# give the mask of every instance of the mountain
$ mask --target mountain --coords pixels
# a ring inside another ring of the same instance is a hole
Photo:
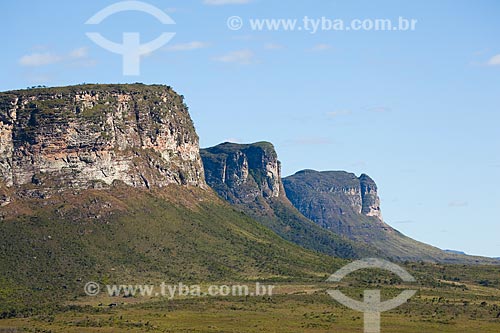
[[[462,259],[468,257],[449,254],[444,258],[438,256],[443,252],[404,237],[382,222],[375,183],[366,178],[350,179],[354,187],[345,193],[331,184],[326,192],[310,186],[310,174],[326,183],[333,181],[306,171],[307,177],[281,180],[280,167],[274,147],[268,143],[245,145],[223,144],[200,152],[197,134],[182,97],[168,86],[133,84],[91,85],[11,91],[0,93],[0,317],[32,314],[37,308],[82,296],[85,282],[95,281],[101,284],[139,284],[161,282],[183,283],[213,281],[323,279],[346,262],[334,257],[389,256],[399,259],[425,259],[452,262],[473,262]],[[304,209],[303,200],[324,211],[323,226],[351,225],[350,233],[336,233],[315,223],[316,211]],[[295,184],[295,194],[288,195],[299,210],[287,199],[291,179]],[[325,217],[336,217],[342,221],[336,224]],[[412,257],[411,250],[421,250]]]
[[[380,207],[380,200],[375,182],[368,176],[364,174],[359,177],[351,173],[343,171],[328,171],[320,172],[312,170],[303,170],[283,179],[283,183],[287,196],[294,206],[305,216],[326,229],[360,243],[367,244],[380,250],[385,256],[398,261],[425,261],[449,263],[499,263],[488,258],[468,256],[447,252],[426,244],[414,240],[402,234],[384,222]]]
[[[314,278],[328,276],[342,261],[303,248],[286,241],[247,215],[236,210],[220,198],[206,184],[195,130],[183,99],[168,86],[128,85],[92,85],[13,91],[0,94],[0,315],[18,312],[32,312],[31,308],[83,295],[83,285],[88,281],[102,283],[150,283],[154,281],[189,282],[236,280]]]
[[[88,188],[110,184],[117,179],[133,187],[165,186],[169,184],[185,184],[193,186],[206,186],[203,177],[203,170],[198,147],[198,138],[182,98],[169,87],[136,85],[110,85],[104,86],[89,85],[82,86],[14,91],[0,94],[0,179],[6,186],[35,185],[32,195],[39,195],[56,188]],[[50,184],[45,179],[46,175],[52,179]]]
[[[352,242],[347,239],[318,226],[299,212],[290,202],[286,196],[281,177],[281,166],[276,152],[273,145],[268,142],[259,142],[251,144],[239,144],[226,142],[210,148],[202,149],[201,154],[204,166],[206,182],[225,200],[253,217],[285,239],[307,248],[328,254],[345,258],[380,255],[379,251],[370,247]]]

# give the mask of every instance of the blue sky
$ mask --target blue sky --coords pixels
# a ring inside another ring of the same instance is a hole
[[[96,27],[83,24],[95,13],[116,1],[18,1],[2,2],[1,26],[5,36],[0,57],[0,91],[38,85],[56,86],[83,83],[143,82],[168,84],[185,96],[203,148],[225,141],[251,142],[265,140],[274,142],[282,163],[284,176],[305,168],[321,170],[342,170],[368,174],[378,182],[385,220],[409,236],[442,248],[461,250],[471,254],[500,257],[500,130],[500,3],[496,1],[318,1],[240,0],[146,1],[167,13],[177,24],[165,26],[146,13],[124,12],[109,17]],[[313,34],[307,31],[252,31],[248,20],[258,18],[302,20],[303,16],[344,20],[385,18],[396,20],[401,16],[418,20],[415,31],[319,31]],[[140,76],[123,76],[121,56],[102,49],[87,38],[85,32],[97,31],[110,40],[121,42],[122,32],[140,32],[142,41],[152,40],[165,30],[177,34],[167,45],[142,58]],[[228,28],[226,22],[230,16],[240,16],[244,26],[236,32]]]

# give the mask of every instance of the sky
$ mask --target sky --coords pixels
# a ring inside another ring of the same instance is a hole
[[[155,17],[145,12],[125,11],[110,15],[97,25],[85,24],[94,14],[118,1],[19,0],[0,3],[2,18],[0,26],[4,32],[3,48],[0,54],[0,91],[22,89],[36,85],[56,86],[89,83],[120,83],[135,82],[168,84],[185,97],[203,148],[226,141],[241,142],[270,141],[275,145],[285,176],[303,169],[342,170],[370,175],[378,184],[384,218],[392,226],[411,237],[444,249],[460,250],[470,254],[500,257],[500,61],[500,2],[494,0],[390,1],[337,1],[329,0],[293,1],[271,0],[145,0],[171,17],[175,24],[163,24]],[[105,39],[121,44],[124,32],[139,32],[143,44],[166,32],[176,33],[170,41],[156,50],[150,50],[140,58],[140,75],[124,75],[122,56],[102,48],[87,37],[86,32],[100,32]],[[355,20],[368,20],[367,26],[376,19],[387,19],[397,23],[400,17],[417,20],[413,30],[385,31],[328,29],[328,20],[349,26]],[[255,29],[255,19],[298,20],[295,29]],[[322,24],[315,32],[303,26],[304,17]]]

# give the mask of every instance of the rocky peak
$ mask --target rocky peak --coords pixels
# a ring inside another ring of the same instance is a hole
[[[202,163],[199,153],[198,137],[182,97],[167,86],[134,84],[114,85],[83,85],[67,87],[23,90],[0,93],[0,183],[7,187],[29,186],[32,190],[45,192],[67,188],[84,188],[109,185],[117,180],[135,187],[160,187],[172,184],[206,187]]]
[[[302,170],[291,176],[287,177],[283,180],[287,196],[294,205],[307,216],[322,225],[328,228],[332,228],[331,221],[339,221],[343,219],[343,216],[357,214],[376,218],[382,222],[382,217],[380,209],[380,203],[375,182],[368,176],[364,174],[358,177],[355,174],[343,171],[328,171],[320,172],[312,170]],[[340,223],[344,227],[346,223]],[[310,196],[314,193],[313,197]]]
[[[359,177],[361,193],[362,207],[361,213],[367,216],[372,216],[376,217],[381,220],[383,220],[380,207],[380,199],[378,195],[376,183],[366,174],[363,174]]]
[[[201,150],[201,155],[204,164],[207,183],[226,199],[233,203],[246,203],[254,201],[257,197],[272,198],[284,197],[284,192],[281,180],[281,166],[274,148],[272,144],[267,142],[259,142],[251,144],[239,144],[226,142],[213,147]]]

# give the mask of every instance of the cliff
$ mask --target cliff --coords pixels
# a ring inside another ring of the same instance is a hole
[[[380,201],[375,182],[368,176],[364,174],[358,177],[352,173],[341,171],[324,171],[304,170],[283,179],[286,195],[292,203],[302,214],[322,227],[347,238],[357,243],[365,244],[377,249],[385,256],[397,261],[424,261],[454,263],[495,263],[491,259],[448,253],[435,247],[413,240],[394,229],[383,221],[380,206]]]
[[[286,197],[281,176],[281,165],[273,145],[267,142],[258,142],[251,144],[223,143],[213,147],[201,150],[201,156],[203,161],[206,181],[221,197],[251,216],[284,238],[304,247],[332,255],[350,258],[368,255],[377,255],[377,251],[362,244],[356,244],[317,225],[299,212]]]
[[[260,142],[252,144],[238,144],[225,142],[217,146],[201,150],[201,154],[205,168],[207,182],[212,187],[225,199],[234,204],[238,204],[243,203],[247,204],[253,202],[260,197],[267,198],[273,198],[284,197],[284,190],[281,181],[281,166],[273,146],[267,142]]]
[[[161,187],[171,184],[187,185],[199,187],[205,187],[203,168],[199,154],[198,138],[182,97],[166,86],[134,84],[130,85],[85,85],[57,88],[48,88],[13,91],[0,93],[0,183],[7,187],[28,187],[30,195],[43,196],[64,188],[84,188],[108,186],[117,180],[134,187]]]
[[[331,171],[319,172],[312,170],[302,170],[291,176],[287,177],[283,180],[287,196],[295,207],[305,215],[320,225],[337,233],[350,235],[354,229],[361,227],[360,221],[355,219],[356,216],[373,217],[371,224],[389,231],[391,227],[383,223],[376,183],[368,176],[364,174],[358,177],[354,174],[343,171]]]

